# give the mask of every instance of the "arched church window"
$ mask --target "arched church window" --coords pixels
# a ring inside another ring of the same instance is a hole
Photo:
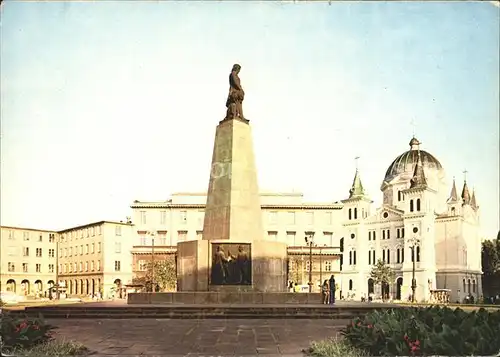
[[[348,213],[348,219],[351,220],[352,218],[352,210],[353,209],[349,208]]]
[[[416,211],[420,211],[421,207],[421,203],[420,199],[417,199],[416,202]]]
[[[354,219],[357,219],[357,208],[354,208]]]
[[[414,210],[414,204],[413,200],[410,200],[410,212],[413,212]]]
[[[352,290],[353,288],[353,282],[351,278],[349,281],[349,290]]]

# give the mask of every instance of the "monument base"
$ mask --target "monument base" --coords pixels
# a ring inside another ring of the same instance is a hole
[[[230,241],[217,241],[199,240],[178,243],[177,258],[177,288],[179,292],[187,292],[214,291],[231,293],[256,292],[287,292],[287,247],[285,243],[279,242],[259,240],[241,243]],[[237,246],[239,244],[251,247],[251,255],[249,256],[251,267],[250,281],[246,284],[216,284],[213,280],[214,276],[212,272],[216,247],[219,244],[223,245],[229,243]]]

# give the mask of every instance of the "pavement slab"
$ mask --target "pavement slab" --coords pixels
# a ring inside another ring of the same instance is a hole
[[[298,320],[288,319],[233,319],[223,320],[211,319],[207,320],[151,319],[98,319],[80,320],[76,324],[74,320],[56,319],[47,321],[57,327],[55,337],[60,340],[80,342],[90,349],[93,357],[108,356],[137,356],[160,357],[195,356],[199,357],[218,356],[302,356],[302,350],[308,347],[311,341],[335,337],[348,321],[340,320],[302,319]]]

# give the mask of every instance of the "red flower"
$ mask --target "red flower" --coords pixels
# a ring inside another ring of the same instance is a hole
[[[370,330],[373,326],[369,324],[368,326],[367,324],[367,326]]]
[[[404,340],[408,341],[408,337],[405,333],[404,338]]]
[[[417,348],[416,346],[412,346],[411,349],[412,352],[414,352],[418,349]]]
[[[420,341],[418,340],[417,340],[413,343],[417,346],[421,345],[420,344]]]

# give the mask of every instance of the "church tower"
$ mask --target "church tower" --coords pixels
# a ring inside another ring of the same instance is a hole
[[[352,185],[349,191],[349,198],[341,201],[344,205],[343,210],[343,228],[344,236],[343,266],[348,267],[354,267],[354,269],[343,269],[342,290],[346,292],[353,290],[359,292],[364,291],[366,287],[366,282],[369,277],[369,268],[367,257],[368,251],[368,247],[366,243],[367,233],[364,223],[370,214],[370,208],[372,201],[368,196],[362,184],[360,174],[357,167]]]
[[[403,191],[406,203],[403,216],[405,231],[408,232],[404,248],[406,252],[406,257],[403,267],[403,280],[409,291],[412,282],[413,266],[413,259],[415,260],[416,294],[417,301],[427,300],[429,296],[429,287],[435,284],[435,275],[436,271],[435,262],[435,211],[437,195],[435,190],[428,186],[420,153],[418,151],[418,157],[414,169],[413,176],[410,181],[410,187]]]
[[[462,204],[461,200],[458,196],[456,186],[455,178],[453,178],[453,182],[452,187],[450,194],[450,195],[447,201],[448,209],[448,215],[451,216],[457,216],[461,215],[461,210]]]

